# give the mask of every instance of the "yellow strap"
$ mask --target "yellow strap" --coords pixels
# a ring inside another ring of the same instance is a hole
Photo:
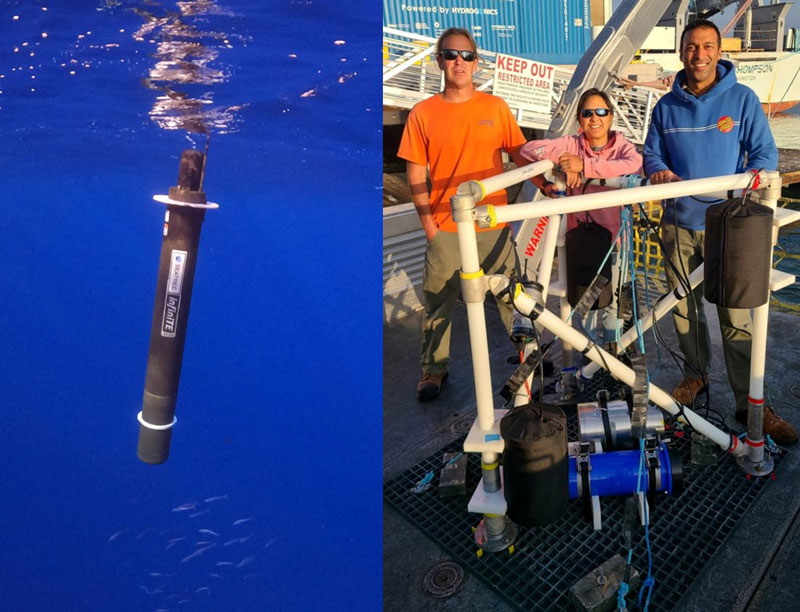
[[[490,470],[497,469],[499,466],[499,460],[489,464],[481,463],[481,465],[482,469],[486,470]]]
[[[475,272],[469,273],[460,272],[460,278],[466,280],[478,278],[483,277],[484,273],[482,269]]]
[[[487,211],[490,221],[490,227],[497,227],[497,222],[495,206],[491,205],[487,205]]]
[[[478,201],[482,201],[486,196],[486,190],[483,184],[480,180],[476,180],[473,182],[477,183],[480,188],[481,192],[481,196]]]
[[[516,283],[515,286],[515,290],[513,300],[516,301],[516,300],[523,291],[524,287],[521,283]]]

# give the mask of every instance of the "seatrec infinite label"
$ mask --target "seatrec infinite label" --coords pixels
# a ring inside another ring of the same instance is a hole
[[[162,318],[161,336],[175,338],[180,307],[181,296],[181,292],[187,256],[187,252],[180,250],[173,250],[171,253],[171,259],[167,283],[164,310]]]

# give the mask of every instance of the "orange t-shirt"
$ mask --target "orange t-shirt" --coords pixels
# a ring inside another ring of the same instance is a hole
[[[456,103],[447,102],[438,94],[415,105],[409,115],[397,155],[410,162],[429,167],[431,182],[430,205],[436,227],[442,231],[456,232],[456,225],[451,216],[450,197],[456,194],[458,186],[466,181],[485,179],[503,172],[501,149],[512,152],[526,142],[504,99],[476,90],[473,96],[468,102]],[[486,197],[480,204],[507,205],[506,191],[502,190]]]

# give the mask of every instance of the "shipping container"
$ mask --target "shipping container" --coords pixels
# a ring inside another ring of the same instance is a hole
[[[450,27],[460,27],[471,30],[479,47],[487,50],[531,59],[552,64],[577,64],[592,41],[590,0],[383,0],[383,26],[416,34],[437,38],[441,32]]]

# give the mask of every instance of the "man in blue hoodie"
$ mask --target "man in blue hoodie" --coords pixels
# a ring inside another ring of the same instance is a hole
[[[662,97],[655,108],[644,148],[644,169],[652,184],[745,172],[748,168],[773,170],[777,167],[778,153],[766,118],[756,94],[746,86],[737,83],[732,62],[720,59],[721,36],[717,27],[711,21],[699,20],[688,25],[682,34],[680,55],[684,68],[677,74],[671,92]],[[665,254],[684,278],[704,260],[704,237],[706,208],[719,201],[701,197],[682,197],[663,201],[662,237]],[[706,389],[710,355],[710,340],[702,303],[702,284],[674,308],[673,316],[680,349],[687,361],[688,375],[671,393],[684,405],[692,405],[698,393]],[[749,309],[731,309],[717,306],[728,378],[736,400],[735,420],[747,424],[751,336],[751,317]],[[765,406],[764,431],[780,444],[795,444],[798,439],[797,431],[770,408]],[[679,286],[678,278],[670,266],[666,266],[670,287]]]

